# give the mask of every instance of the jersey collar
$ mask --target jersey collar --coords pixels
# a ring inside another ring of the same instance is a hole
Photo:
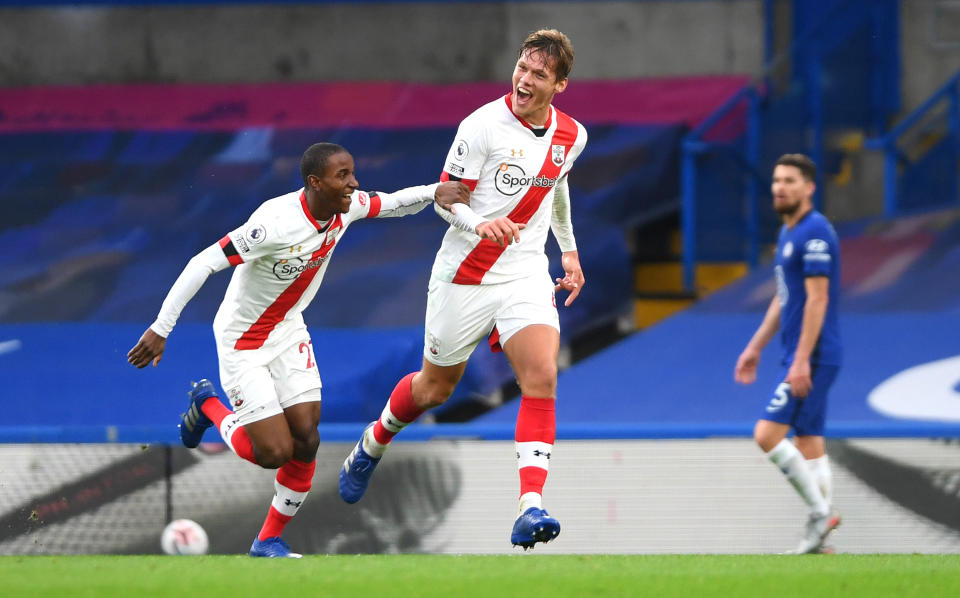
[[[310,224],[320,233],[330,230],[332,226],[339,226],[341,221],[340,214],[336,214],[324,223],[317,221],[310,212],[309,207],[306,201],[305,190],[301,190],[299,198],[305,216]]]
[[[525,127],[530,130],[535,132],[541,130],[540,127],[534,127],[516,114],[512,108],[512,93],[508,93],[504,97],[505,102],[510,113]],[[553,116],[553,108],[550,104],[549,109],[548,118],[542,130],[545,131],[551,128]]]

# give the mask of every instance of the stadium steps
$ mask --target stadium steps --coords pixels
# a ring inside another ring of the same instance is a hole
[[[672,215],[642,227],[637,234],[634,268],[634,321],[637,329],[643,329],[677,312],[687,308],[703,297],[745,275],[749,269],[744,262],[702,262],[696,265],[693,291],[685,290],[683,284],[683,264],[681,258],[682,243],[678,216]]]

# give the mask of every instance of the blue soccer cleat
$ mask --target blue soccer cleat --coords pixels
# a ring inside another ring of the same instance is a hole
[[[375,468],[381,459],[372,457],[363,450],[363,435],[360,440],[345,460],[339,474],[339,492],[342,499],[346,502],[352,504],[360,500],[366,491]],[[366,427],[364,432],[374,425],[374,421]]]
[[[201,441],[204,433],[213,423],[202,411],[201,407],[206,399],[217,396],[215,388],[209,380],[202,378],[199,382],[195,382],[188,394],[190,398],[190,405],[186,412],[181,415],[181,421],[179,425],[181,441],[188,448],[196,448]]]
[[[249,553],[251,557],[282,558],[302,558],[301,554],[292,552],[289,546],[283,539],[278,536],[274,536],[263,540],[255,539],[252,545]]]
[[[545,510],[535,507],[530,507],[516,520],[511,536],[512,545],[521,546],[526,550],[534,547],[537,542],[549,542],[558,536],[560,532],[560,524],[558,520],[550,516]]]

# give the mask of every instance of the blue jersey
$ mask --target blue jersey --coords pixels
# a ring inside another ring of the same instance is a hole
[[[805,304],[806,300],[805,279],[811,276],[825,276],[829,278],[829,298],[825,318],[817,343],[811,355],[811,364],[841,365],[842,351],[838,321],[838,308],[841,265],[839,243],[835,230],[825,216],[816,210],[812,210],[790,229],[785,226],[780,229],[775,264],[777,291],[781,307],[780,320],[781,337],[784,351],[783,364],[788,366],[792,363],[801,332]]]

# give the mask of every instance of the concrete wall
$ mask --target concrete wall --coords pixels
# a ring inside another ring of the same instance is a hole
[[[556,444],[545,492],[545,507],[562,522],[562,533],[554,542],[536,547],[536,554],[745,553],[778,553],[797,546],[806,518],[806,507],[790,485],[750,439],[664,440],[561,440]],[[517,469],[512,441],[439,440],[428,442],[405,442],[401,433],[379,467],[365,498],[354,506],[343,503],[336,491],[337,471],[352,444],[325,441],[320,445],[311,495],[283,535],[294,549],[310,554],[416,552],[450,554],[517,554],[508,539],[516,508]],[[6,484],[0,485],[0,520],[10,523],[0,530],[0,555],[157,553],[166,513],[165,456],[160,446],[114,445],[1,445],[0,450]],[[835,506],[845,521],[829,541],[839,553],[960,553],[954,479],[960,448],[956,443],[919,439],[830,440]],[[198,521],[208,532],[212,553],[244,554],[272,497],[274,472],[250,466],[217,442],[192,451],[173,447],[174,473],[171,482],[172,514]],[[48,513],[71,493],[79,497],[38,522],[27,516],[31,512]]]
[[[145,7],[69,6],[35,8],[0,8],[0,86],[149,82],[224,83],[342,80],[399,80],[436,83],[503,80],[511,70],[517,45],[531,29],[555,25],[570,35],[578,52],[574,74],[578,78],[625,78],[707,74],[760,73],[763,53],[763,2],[759,0],[645,1],[518,2],[259,5],[190,5]],[[913,109],[960,67],[960,0],[901,0],[902,85],[904,110]],[[789,2],[780,1],[777,11],[787,15]]]
[[[558,27],[572,38],[577,52],[575,78],[629,78],[681,75],[758,73],[763,64],[763,3],[759,0],[707,0],[693,2],[648,1],[634,2],[521,2],[440,3],[114,7],[64,7],[0,9],[0,86],[150,82],[225,83],[337,80],[399,80],[435,83],[502,80],[511,72],[517,48],[528,32],[543,26]]]
[[[906,112],[916,107],[960,69],[960,0],[901,0],[901,15],[902,77],[902,105]]]

